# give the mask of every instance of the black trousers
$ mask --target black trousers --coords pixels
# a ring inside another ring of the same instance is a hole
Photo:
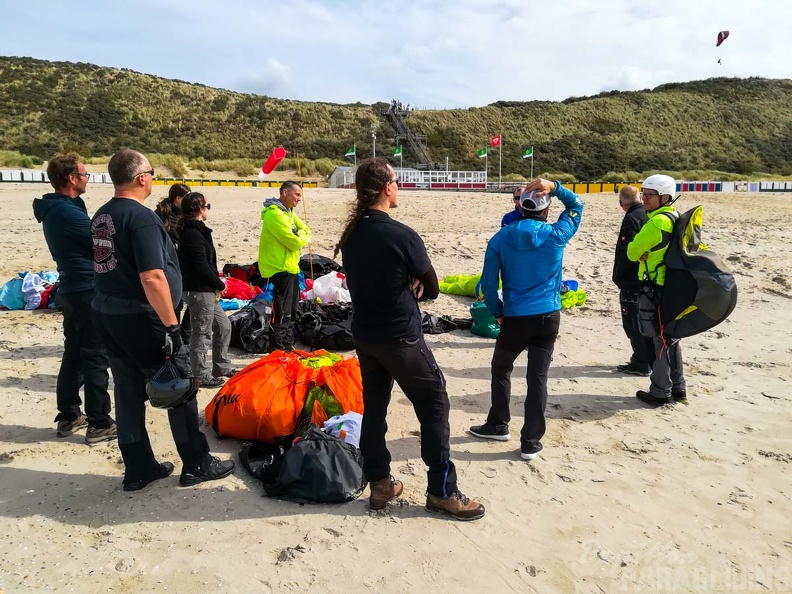
[[[145,383],[164,363],[163,349],[165,329],[155,312],[151,311],[134,314],[113,315],[96,312],[96,318],[106,343],[115,385],[115,404],[118,434],[118,442],[125,465],[125,483],[147,478],[158,471],[158,464],[153,452],[146,427],[146,400]],[[207,439],[199,429],[198,410],[195,398],[185,405],[167,411],[170,427],[177,450],[185,468],[194,468],[206,465],[211,461]],[[187,357],[183,348],[179,356]]]
[[[644,337],[641,333],[638,318],[638,288],[634,291],[620,289],[619,298],[623,327],[631,345],[632,353],[630,360],[631,366],[643,372],[650,372],[654,358],[654,345],[651,338]]]
[[[111,403],[108,391],[109,376],[108,372],[109,362],[106,350],[100,333],[93,321],[91,302],[94,294],[93,289],[81,292],[64,294],[59,295],[63,308],[64,351],[56,386],[56,394],[58,413],[56,420],[74,420],[80,416],[82,402],[79,395],[80,386],[84,388],[85,410],[89,426],[97,428],[109,427],[114,422],[110,415]]]
[[[546,431],[545,414],[547,399],[547,377],[560,324],[560,311],[535,316],[515,317],[504,317],[491,362],[491,393],[492,403],[486,423],[501,428],[507,426],[510,420],[511,375],[515,361],[522,351],[528,349],[527,371],[526,375],[527,387],[524,422],[521,434],[521,442],[534,446],[540,441]]]
[[[270,339],[269,350],[291,350],[294,346],[294,338],[293,329],[295,313],[298,305],[300,292],[298,275],[282,272],[262,280],[264,288],[270,281],[273,285],[273,334]]]
[[[420,424],[421,440],[421,456],[428,469],[428,493],[440,497],[448,497],[457,490],[457,478],[454,464],[450,459],[450,449],[449,402],[444,377],[422,336],[415,340],[362,341],[355,339],[355,346],[360,363],[363,387],[364,412],[361,430],[360,448],[364,461],[364,475],[369,482],[380,480],[390,475],[391,456],[386,444],[387,423],[386,418],[394,381],[398,384],[412,404]]]

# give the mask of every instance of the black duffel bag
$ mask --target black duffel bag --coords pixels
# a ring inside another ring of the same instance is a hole
[[[353,313],[351,303],[336,303],[326,304],[307,301],[300,301],[295,316],[295,331],[299,340],[312,349],[318,348],[330,351],[342,351],[354,349],[351,326]]]
[[[303,254],[299,260],[299,267],[306,278],[319,278],[333,272],[338,272],[343,270],[342,266],[329,257],[313,254]]]
[[[287,451],[281,460],[269,465],[261,475],[262,484],[268,496],[300,503],[339,503],[351,501],[359,497],[367,485],[362,468],[363,460],[358,449],[338,438],[325,433],[316,425],[311,425],[304,435]],[[273,471],[277,469],[277,476]]]
[[[246,307],[229,316],[232,328],[230,347],[239,348],[251,353],[269,353],[269,341],[272,334],[272,320],[273,310],[271,302],[263,299],[259,299],[254,301]]]

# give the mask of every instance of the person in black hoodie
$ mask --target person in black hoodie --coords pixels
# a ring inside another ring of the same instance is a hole
[[[94,293],[93,247],[90,229],[90,218],[81,195],[86,191],[89,175],[76,152],[53,156],[48,163],[47,174],[55,191],[33,201],[33,212],[38,222],[42,223],[45,239],[59,273],[59,296],[63,304],[64,351],[56,385],[57,413],[57,436],[66,437],[87,425],[85,442],[91,444],[116,439],[116,425],[110,414],[111,404],[108,389],[108,374],[109,360],[100,334],[93,322],[91,303]],[[79,392],[81,384],[84,388],[86,415],[82,413]]]
[[[619,204],[625,213],[620,230],[616,246],[612,280],[618,287],[623,326],[632,348],[632,354],[629,363],[617,366],[617,372],[641,376],[649,376],[654,356],[654,348],[652,340],[641,335],[638,323],[638,297],[640,286],[638,279],[638,262],[631,262],[627,256],[627,247],[648,219],[636,187],[628,185],[619,190]]]
[[[223,376],[230,377],[236,372],[227,356],[231,333],[231,325],[227,316],[217,302],[216,295],[225,290],[225,284],[219,277],[216,254],[212,239],[212,230],[205,225],[210,207],[202,193],[191,192],[183,197],[181,205],[182,219],[180,223],[178,255],[182,275],[183,300],[190,311],[190,359],[193,376],[200,378],[202,387],[216,388],[224,384]],[[212,350],[212,364],[208,363],[207,356],[210,345]]]

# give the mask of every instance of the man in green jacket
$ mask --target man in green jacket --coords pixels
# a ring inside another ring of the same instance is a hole
[[[638,277],[642,284],[639,296],[639,322],[642,334],[654,341],[655,354],[651,370],[649,391],[638,390],[636,395],[639,400],[656,407],[674,402],[687,403],[681,346],[679,340],[665,337],[661,331],[657,305],[660,301],[665,283],[666,269],[664,261],[675,222],[679,215],[672,206],[676,189],[675,179],[666,175],[652,175],[643,182],[641,196],[648,219],[633,240],[627,247],[627,256],[630,261],[639,262]]]
[[[302,199],[302,187],[295,181],[286,181],[281,185],[279,199],[273,198],[266,200],[261,214],[262,226],[260,238],[258,262],[263,288],[269,283],[273,283],[273,305],[274,313],[273,334],[270,340],[269,351],[293,349],[294,339],[292,329],[295,313],[299,299],[299,260],[301,248],[311,241],[311,232],[307,225],[294,213],[294,209]]]

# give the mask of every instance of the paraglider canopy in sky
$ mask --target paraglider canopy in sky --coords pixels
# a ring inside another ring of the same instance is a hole
[[[722,31],[718,33],[716,47],[719,47],[729,36],[729,31]]]

